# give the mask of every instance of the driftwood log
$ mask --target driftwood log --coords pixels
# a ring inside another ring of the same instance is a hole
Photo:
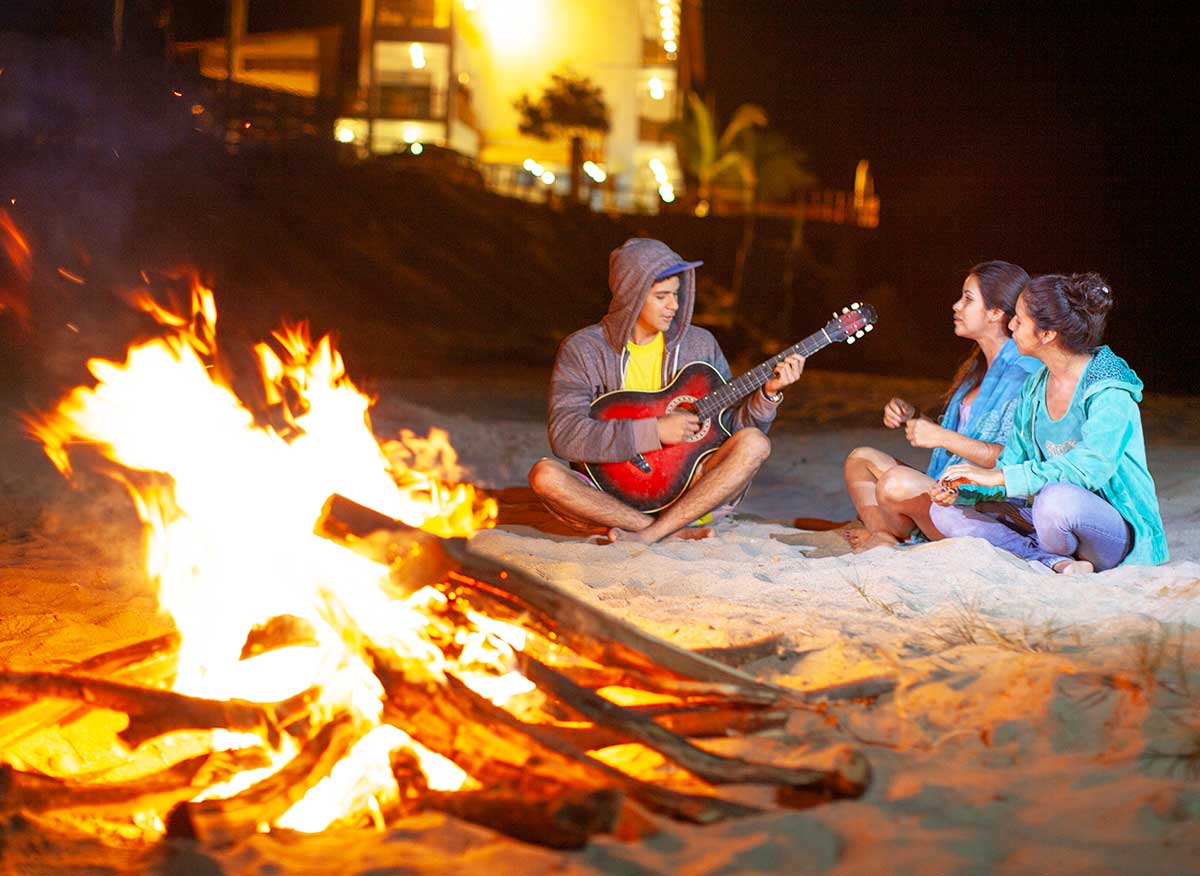
[[[655,685],[670,685],[671,678],[682,684],[689,697],[709,695],[731,702],[799,705],[839,698],[874,698],[895,688],[894,678],[857,680],[848,691],[841,685],[831,688],[796,691],[765,683],[705,655],[678,648],[581,601],[551,583],[472,552],[463,538],[441,539],[335,494],[327,501],[315,528],[316,533],[391,567],[393,582],[410,591],[434,582],[452,598],[461,594],[492,618],[517,623],[628,680],[629,685],[657,692]]]
[[[404,669],[386,653],[371,653],[387,695],[386,717],[429,747],[455,760],[468,774],[488,766],[479,760],[505,759],[498,749],[514,752],[513,766],[551,766],[551,775],[588,785],[617,786],[652,810],[701,823],[745,813],[748,808],[713,796],[679,794],[635,779],[590,757],[579,744],[613,740],[644,744],[708,784],[761,783],[791,790],[796,798],[858,797],[869,783],[869,766],[860,754],[833,771],[782,768],[711,754],[640,711],[620,707],[562,673],[523,653],[518,658],[521,670],[554,704],[590,721],[599,739],[551,725],[525,723],[470,691],[451,675],[444,686],[424,691],[404,679]],[[438,579],[448,590],[457,585],[468,588],[468,600],[482,594],[489,610],[503,605],[512,619],[535,629],[547,639],[605,667],[617,666],[631,680],[667,677],[686,704],[694,697],[741,706],[775,707],[795,701],[791,692],[759,681],[711,659],[679,649],[586,605],[548,582],[472,554],[462,540],[436,538],[337,496],[328,501],[316,531],[369,556],[393,561],[393,577],[410,586]],[[489,743],[471,737],[471,728],[488,728]],[[415,576],[408,568],[412,563],[422,570]]]

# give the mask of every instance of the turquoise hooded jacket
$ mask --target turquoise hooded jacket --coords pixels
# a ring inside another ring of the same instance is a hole
[[[1094,492],[1113,506],[1132,527],[1135,541],[1121,565],[1152,565],[1168,561],[1169,555],[1153,479],[1148,470],[1139,408],[1144,384],[1128,364],[1106,346],[1098,347],[1081,378],[1083,386],[1076,392],[1071,406],[1082,409],[1082,434],[1078,444],[1060,456],[1047,457],[1035,432],[1039,412],[1045,406],[1046,368],[1032,374],[1024,384],[1010,434],[995,467],[1004,471],[1005,486],[991,489],[963,487],[960,496],[967,503],[1006,494],[1010,498],[1032,497],[1049,483],[1072,483]]]

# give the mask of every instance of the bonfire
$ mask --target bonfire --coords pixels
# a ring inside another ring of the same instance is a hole
[[[823,769],[757,763],[715,753],[705,739],[780,727],[794,710],[829,698],[874,696],[887,689],[869,682],[804,693],[763,683],[729,666],[737,655],[699,654],[674,647],[579,601],[548,581],[470,551],[469,538],[496,519],[496,502],[467,483],[444,432],[380,442],[370,429],[370,398],[355,387],[329,337],[313,342],[304,326],[285,327],[255,348],[257,388],[242,395],[216,340],[217,311],[211,290],[192,280],[189,300],[168,306],[144,289],[132,299],[162,327],[155,337],[130,347],[123,362],[90,360],[94,385],[75,388],[48,414],[29,417],[29,429],[64,476],[95,469],[123,483],[144,526],[145,572],[175,633],[116,647],[62,671],[0,670],[1,808],[105,837],[148,844],[172,836],[224,847],[257,832],[388,826],[420,810],[438,810],[544,846],[572,848],[603,832],[633,839],[654,831],[658,815],[702,824],[764,810],[721,786],[762,786],[767,807],[807,805],[863,793],[870,776],[864,756],[849,747]],[[68,723],[87,744],[66,759],[54,741]]]

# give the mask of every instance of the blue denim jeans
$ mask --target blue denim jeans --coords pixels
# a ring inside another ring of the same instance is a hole
[[[1133,546],[1132,528],[1111,505],[1096,494],[1073,484],[1055,483],[1045,486],[1035,497],[1031,508],[1009,503],[1000,513],[985,509],[1001,503],[987,503],[980,507],[932,505],[930,510],[932,523],[946,537],[968,536],[981,538],[1024,559],[1038,561],[1050,567],[1064,560],[1076,558],[1091,562],[1097,572],[1117,566]]]

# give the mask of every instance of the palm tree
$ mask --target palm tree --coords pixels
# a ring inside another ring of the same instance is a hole
[[[546,140],[567,137],[570,141],[570,200],[577,203],[581,186],[584,137],[591,133],[606,133],[609,129],[608,108],[603,98],[602,90],[587,77],[581,77],[569,70],[551,75],[551,82],[536,101],[524,92],[512,103],[519,115],[518,130],[524,135]]]
[[[767,115],[759,105],[743,104],[736,111],[724,130],[718,133],[714,101],[710,97],[707,103],[692,91],[687,94],[688,111],[684,118],[668,128],[668,134],[675,142],[682,166],[697,182],[697,195],[696,214],[702,216],[709,213],[713,184],[722,178],[739,181],[744,191],[756,185],[753,166],[734,145],[740,135],[751,128],[767,126]]]

